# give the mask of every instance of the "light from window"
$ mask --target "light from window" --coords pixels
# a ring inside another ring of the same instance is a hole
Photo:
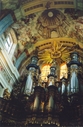
[[[13,41],[10,33],[9,33],[6,38],[5,47],[7,52],[9,53],[13,44]]]
[[[50,73],[50,65],[44,65],[41,70],[41,77],[42,81],[47,81],[47,77]]]
[[[47,81],[47,77],[50,73],[50,65],[44,65],[41,70],[41,77],[42,81]],[[66,63],[62,63],[64,64],[61,64],[60,69],[60,79],[63,77],[67,78],[68,71]]]
[[[68,72],[66,63],[62,63],[64,64],[61,64],[60,69],[60,79],[63,77],[67,78],[67,72]]]

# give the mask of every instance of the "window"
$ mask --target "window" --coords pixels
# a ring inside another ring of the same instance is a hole
[[[41,77],[42,81],[47,81],[47,77],[49,73],[50,75],[50,66],[51,65],[47,64],[43,66],[41,70]]]
[[[66,63],[62,63],[64,64],[61,64],[60,69],[60,79],[63,77],[67,78],[67,72],[68,72]]]
[[[12,47],[13,43],[12,37],[10,33],[6,36],[5,48],[8,53],[9,53]]]
[[[41,77],[42,81],[47,81],[47,77],[50,73],[50,66],[51,65],[48,64],[44,65],[41,69]],[[66,79],[67,77],[67,75],[68,71],[66,63],[64,63],[60,65],[60,79],[64,76]]]

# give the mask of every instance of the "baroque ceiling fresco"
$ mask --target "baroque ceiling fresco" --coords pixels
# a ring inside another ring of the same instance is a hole
[[[57,60],[58,63],[67,62],[69,59],[70,53],[74,52],[72,51],[76,51],[78,52],[80,56],[80,60],[82,60],[83,58],[83,15],[79,12],[81,11],[76,11],[73,9],[47,9],[44,11],[35,13],[25,17],[20,20],[18,20],[14,25],[13,23],[12,27],[15,31],[18,39],[19,49],[21,52],[26,49],[26,50],[28,49],[32,51],[35,51],[39,58],[39,62],[42,63],[52,63],[54,59]]]

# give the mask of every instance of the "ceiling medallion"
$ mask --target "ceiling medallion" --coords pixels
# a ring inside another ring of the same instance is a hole
[[[48,16],[51,17],[53,17],[53,12],[49,11],[51,12],[48,12]]]

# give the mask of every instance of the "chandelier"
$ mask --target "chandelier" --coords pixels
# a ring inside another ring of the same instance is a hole
[[[1,115],[0,120],[2,125],[7,127],[14,126],[29,126],[31,127],[35,125],[36,126],[83,126],[83,89],[82,68],[82,64],[79,60],[79,55],[77,52],[73,52],[70,56],[71,56],[71,60],[67,64],[68,72],[68,76],[66,79],[64,76],[59,80],[57,80],[56,68],[57,68],[55,63],[52,64],[50,68],[50,74],[46,77],[48,78],[47,82],[42,82],[40,76],[41,72],[39,67],[37,63],[38,63],[38,59],[36,55],[31,58],[31,63],[26,67],[27,69],[27,75],[21,78],[15,83],[14,87],[10,96],[8,96],[7,90],[4,94],[4,99],[0,98],[1,110],[0,108]]]

